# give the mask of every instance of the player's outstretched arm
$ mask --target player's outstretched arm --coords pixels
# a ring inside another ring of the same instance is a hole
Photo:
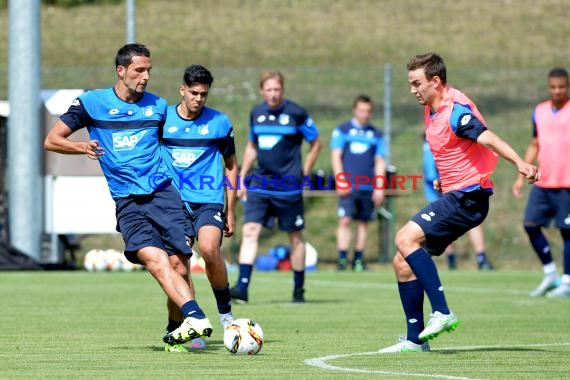
[[[502,157],[515,165],[520,173],[521,174],[532,182],[536,181],[540,179],[540,175],[537,167],[524,161],[516,152],[512,147],[498,136],[489,130],[485,130],[477,139],[478,143],[491,149]]]
[[[524,159],[526,163],[532,164],[537,160],[539,148],[538,144],[538,140],[535,136],[530,142],[527,148]],[[522,194],[521,190],[524,183],[524,179],[525,177],[521,174],[519,174],[512,187],[512,194],[517,198],[522,198]]]
[[[58,120],[52,129],[48,134],[44,142],[44,149],[58,153],[67,154],[85,154],[92,159],[98,159],[104,152],[102,147],[100,147],[97,140],[85,141],[72,141],[67,138],[74,132],[62,121]]]

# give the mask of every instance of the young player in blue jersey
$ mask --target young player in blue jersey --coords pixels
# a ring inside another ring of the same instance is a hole
[[[191,65],[186,68],[183,75],[183,82],[180,87],[181,103],[169,106],[162,138],[164,159],[172,176],[174,185],[180,193],[185,206],[186,216],[190,226],[192,243],[197,240],[200,253],[205,262],[206,273],[216,299],[220,322],[224,328],[234,320],[231,311],[231,301],[226,264],[220,249],[223,235],[229,237],[234,234],[235,220],[234,212],[236,199],[238,168],[234,140],[233,126],[227,115],[206,106],[209,91],[214,79],[209,70],[199,65]],[[170,332],[179,326],[183,318],[181,314],[170,321],[169,328]],[[189,346],[197,348],[206,346],[203,338],[197,338]],[[173,315],[179,312],[175,304],[169,303],[169,309]]]
[[[191,255],[191,250],[187,243],[187,226],[180,195],[171,183],[167,168],[161,156],[159,141],[159,133],[164,123],[167,105],[165,100],[145,90],[150,77],[151,66],[150,51],[142,44],[127,44],[118,50],[115,60],[117,80],[113,87],[86,92],[74,101],[67,112],[61,116],[47,136],[44,145],[45,149],[64,154],[84,154],[88,157],[99,161],[116,205],[117,230],[122,234],[125,244],[125,255],[130,261],[143,264],[148,271],[157,281],[166,294],[170,304],[175,305],[185,320],[175,334],[168,334],[163,339],[166,344],[166,351],[177,351],[180,344],[201,336],[211,336],[212,325],[196,301],[194,289],[190,276],[188,261]],[[73,141],[68,137],[82,127],[87,127],[90,137],[90,141]]]
[[[293,102],[283,97],[284,77],[279,71],[266,71],[261,74],[259,86],[264,102],[253,107],[250,114],[250,125],[249,140],[245,149],[240,178],[244,182],[238,192],[238,198],[245,200],[245,219],[242,231],[242,242],[239,254],[239,277],[235,286],[231,288],[231,295],[237,302],[248,303],[248,292],[253,266],[257,253],[259,236],[263,226],[269,226],[274,217],[278,218],[279,229],[288,233],[291,246],[290,258],[294,276],[293,302],[304,302],[305,244],[301,233],[305,225],[302,192],[304,176],[308,176],[321,149],[321,143],[317,128],[305,109]],[[311,145],[303,165],[301,147],[304,139]],[[248,176],[256,159],[258,163],[252,175]]]
[[[352,179],[352,189],[337,188],[336,191],[339,196],[339,203],[337,212],[339,219],[337,230],[337,246],[339,255],[338,270],[346,270],[348,260],[347,256],[351,238],[351,224],[352,220],[357,220],[357,231],[355,240],[352,267],[355,272],[364,270],[363,261],[363,252],[366,245],[370,220],[374,220],[376,208],[381,205],[385,197],[385,184],[380,179],[374,188],[372,181],[375,176],[385,176],[386,169],[384,140],[381,132],[370,123],[373,112],[373,103],[370,97],[366,95],[358,95],[355,99],[353,105],[353,118],[339,126],[333,131],[330,144],[332,165],[335,178],[339,175],[345,175],[347,179]],[[353,179],[361,175],[369,179],[369,184],[355,184]]]
[[[439,179],[439,173],[437,169],[433,155],[424,136],[423,153],[423,166],[424,188],[424,193],[426,200],[430,203],[434,202],[442,197],[442,193],[434,187]],[[494,268],[488,258],[486,253],[485,244],[484,233],[482,225],[478,225],[467,232],[470,241],[476,253],[476,257],[477,265],[479,270],[493,270]],[[453,270],[457,269],[457,259],[454,243],[448,245],[445,251],[448,263],[449,270]]]

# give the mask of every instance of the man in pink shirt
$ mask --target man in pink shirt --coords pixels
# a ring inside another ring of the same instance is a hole
[[[448,306],[436,266],[431,256],[440,256],[447,246],[469,230],[483,222],[489,210],[489,198],[492,193],[493,184],[490,179],[497,161],[497,154],[514,164],[523,176],[533,181],[539,178],[537,167],[527,163],[504,141],[486,127],[485,122],[474,103],[462,93],[446,84],[446,67],[441,57],[433,52],[413,57],[407,65],[410,90],[420,105],[425,106],[425,130],[428,143],[433,154],[440,177],[435,187],[443,193],[442,197],[421,210],[405,225],[398,232],[395,239],[397,251],[393,261],[400,296],[407,324],[407,336],[395,345],[379,350],[380,353],[412,352],[430,351],[428,341],[436,337],[443,331],[453,331],[461,322]],[[430,301],[432,312],[428,323],[424,327],[424,291]]]
[[[537,159],[541,169],[541,179],[532,186],[524,216],[524,227],[532,246],[543,265],[544,276],[542,282],[530,294],[531,296],[570,297],[570,167],[565,159],[570,151],[570,122],[569,81],[568,72],[562,68],[553,68],[548,75],[548,87],[550,99],[537,105],[533,114],[533,134],[525,155],[525,162],[532,163]],[[563,238],[563,274],[561,279],[552,257],[550,245],[540,228],[548,226],[553,219]],[[521,189],[525,178],[519,176],[513,185],[513,195],[518,198],[522,198]]]

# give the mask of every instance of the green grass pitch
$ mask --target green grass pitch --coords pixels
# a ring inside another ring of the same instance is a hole
[[[171,354],[163,351],[162,337],[166,322],[164,295],[148,273],[28,272],[3,272],[0,276],[0,327],[0,379],[50,378],[55,379],[168,379],[172,378],[277,379],[388,379],[423,378],[456,379],[563,379],[570,373],[570,324],[568,316],[570,299],[530,298],[527,294],[541,279],[538,271],[452,272],[442,271],[441,275],[450,306],[463,321],[456,332],[443,334],[432,342],[432,353],[379,355],[375,351],[396,341],[406,330],[393,274],[386,268],[362,273],[339,273],[321,269],[306,274],[307,304],[291,304],[291,275],[283,272],[257,272],[253,274],[249,305],[234,305],[234,316],[255,319],[264,329],[265,343],[260,353],[251,357],[233,356],[224,348],[213,296],[204,273],[194,275],[199,302],[214,323],[215,330],[205,350],[184,354]]]

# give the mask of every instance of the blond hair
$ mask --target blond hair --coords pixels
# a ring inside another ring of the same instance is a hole
[[[280,71],[276,70],[264,70],[260,76],[259,87],[261,89],[262,89],[265,82],[270,79],[274,79],[278,80],[282,87],[284,87],[284,77],[282,73]]]

